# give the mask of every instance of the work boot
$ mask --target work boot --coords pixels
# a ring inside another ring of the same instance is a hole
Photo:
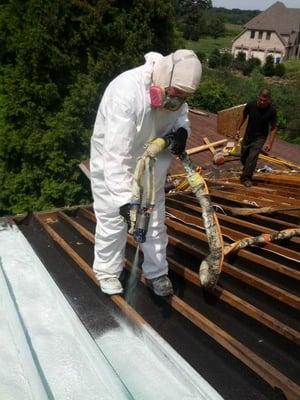
[[[153,290],[156,295],[161,296],[168,296],[173,295],[173,287],[171,282],[167,275],[163,275],[161,276],[156,278],[150,279],[146,279],[146,282],[149,287]]]
[[[114,277],[109,277],[111,278],[104,278],[100,280],[100,288],[102,292],[109,295],[120,294],[123,292],[123,288],[118,278]]]
[[[245,187],[252,187],[253,185],[252,181],[250,180],[246,180],[242,182]]]

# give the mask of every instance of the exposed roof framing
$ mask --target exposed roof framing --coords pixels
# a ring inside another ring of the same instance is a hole
[[[111,300],[135,323],[144,320],[158,330],[197,371],[208,380],[218,392],[226,398],[261,399],[275,399],[277,389],[289,399],[296,399],[300,390],[299,372],[300,366],[297,350],[300,338],[299,323],[300,238],[296,237],[284,242],[269,243],[263,246],[246,248],[226,257],[219,283],[213,294],[207,294],[201,290],[198,271],[201,260],[207,255],[208,247],[199,206],[190,192],[183,192],[166,196],[166,222],[169,237],[168,256],[171,278],[175,285],[175,296],[164,302],[152,297],[146,287],[142,275],[136,289],[136,298],[130,306],[121,296],[112,296]],[[299,205],[300,181],[287,182],[278,180],[270,182],[267,176],[265,181],[258,182],[258,187],[245,190],[238,183],[232,184],[221,182],[208,182],[213,201],[219,205],[218,214],[225,245],[247,236],[253,236],[299,226],[300,214],[296,209]],[[96,279],[91,268],[93,252],[95,217],[91,208],[78,207],[74,209],[64,209],[53,212],[35,214],[35,228],[47,233],[62,254],[81,270],[97,285]],[[239,210],[270,206],[285,206],[285,210],[269,213],[239,215]],[[125,283],[128,278],[135,246],[134,242],[130,236],[128,240]],[[244,201],[252,195],[256,204],[248,204]],[[217,354],[219,362],[215,364],[212,360]],[[208,361],[200,363],[199,358]],[[238,371],[239,378],[233,378]],[[174,325],[178,331],[174,332]]]

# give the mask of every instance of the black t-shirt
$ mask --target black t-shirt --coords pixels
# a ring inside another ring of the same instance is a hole
[[[253,101],[246,104],[244,111],[244,115],[248,116],[248,122],[246,130],[246,136],[249,140],[254,139],[261,137],[267,137],[269,133],[269,126],[275,126],[277,121],[277,114],[275,108],[271,105],[264,109],[258,108],[256,101]]]

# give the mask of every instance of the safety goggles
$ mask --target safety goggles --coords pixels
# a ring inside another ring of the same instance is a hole
[[[164,101],[163,106],[163,108],[168,110],[171,111],[177,111],[182,105],[185,102],[186,98],[175,96],[169,95],[167,94]]]
[[[169,87],[165,89],[166,95],[163,106],[166,109],[170,111],[177,111],[187,99],[187,96],[181,91],[173,87]]]

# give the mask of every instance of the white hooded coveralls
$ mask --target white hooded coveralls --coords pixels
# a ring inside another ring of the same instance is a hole
[[[91,142],[91,158],[90,162],[92,190],[94,201],[94,209],[97,221],[95,239],[95,255],[93,268],[98,279],[113,277],[119,277],[123,267],[127,233],[127,225],[119,212],[120,206],[131,202],[131,194],[134,170],[138,159],[145,150],[144,146],[151,138],[165,135],[171,131],[183,127],[189,132],[188,108],[185,102],[178,111],[173,112],[162,109],[151,109],[149,90],[154,66],[157,61],[163,59],[159,53],[148,53],[145,57],[147,61],[144,65],[122,73],[109,84],[103,96],[98,110]],[[168,273],[168,265],[166,259],[167,234],[164,222],[165,216],[165,199],[164,188],[166,175],[171,159],[170,151],[165,151],[158,156],[156,164],[156,203],[150,221],[146,241],[142,246],[144,261],[142,266],[145,277],[151,279]]]

